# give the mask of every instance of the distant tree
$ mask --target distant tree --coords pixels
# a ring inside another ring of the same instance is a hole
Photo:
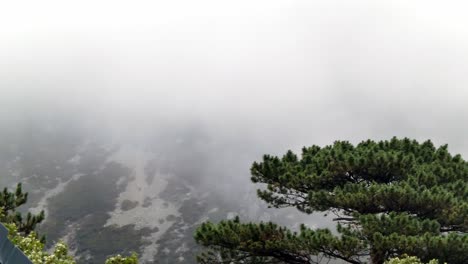
[[[14,223],[17,227],[19,232],[27,235],[33,231],[34,231],[37,225],[38,224],[43,221],[45,216],[43,211],[36,215],[34,215],[28,212],[25,218],[21,213],[17,211],[17,208],[26,203],[28,197],[28,193],[23,192],[21,183],[18,183],[14,192],[10,192],[7,188],[4,188],[3,192],[0,192],[0,206],[3,210],[3,213],[0,219],[0,222],[7,223]]]
[[[436,259],[442,262],[457,264],[468,264],[468,163],[459,155],[451,156],[446,145],[436,148],[431,141],[420,143],[414,140],[394,138],[390,140],[377,142],[370,140],[354,145],[346,141],[338,141],[331,145],[323,147],[315,146],[303,148],[301,158],[289,151],[282,157],[265,155],[262,162],[254,162],[251,168],[252,181],[267,187],[258,190],[258,197],[274,208],[293,207],[307,214],[321,212],[336,215],[337,233],[324,229],[311,229],[303,225],[298,232],[294,232],[272,223],[241,223],[238,218],[216,224],[208,222],[202,224],[195,232],[195,241],[209,249],[197,257],[198,263],[291,263],[295,264],[318,263],[323,259],[335,259],[354,264],[366,263],[381,264],[391,258],[406,254],[420,258],[424,262]]]

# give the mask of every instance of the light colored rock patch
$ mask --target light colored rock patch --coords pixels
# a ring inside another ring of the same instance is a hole
[[[239,213],[232,212],[228,212],[226,218],[229,220],[231,220],[235,218],[238,214]]]
[[[76,155],[69,159],[67,162],[71,164],[76,166],[80,164],[81,160],[81,156],[78,154],[76,154]]]
[[[36,207],[30,209],[30,213],[36,214],[43,210],[44,210],[47,217],[48,213],[48,209],[47,211],[48,205],[48,199],[49,199],[59,194],[64,191],[65,187],[71,182],[73,181],[77,181],[78,179],[84,175],[84,174],[79,173],[74,175],[70,178],[70,179],[64,182],[61,181],[56,187],[52,189],[47,191],[46,193],[41,199]]]
[[[219,211],[219,208],[215,207],[216,208],[213,208],[206,213],[209,214],[215,213]]]
[[[180,216],[179,210],[180,205],[168,203],[168,202],[159,198],[160,193],[167,187],[169,175],[156,173],[152,182],[149,186],[146,179],[145,167],[147,163],[155,158],[154,154],[142,150],[133,146],[123,146],[109,158],[107,162],[115,162],[123,165],[133,170],[125,190],[119,196],[114,211],[110,213],[110,217],[105,225],[106,226],[114,225],[123,226],[131,224],[135,225],[135,228],[140,229],[147,227],[152,228],[158,228],[157,232],[150,233],[144,239],[152,244],[145,247],[141,256],[142,260],[153,261],[153,256],[157,253],[158,247],[157,240],[172,226],[174,222],[166,219],[167,216]],[[121,210],[122,201],[129,200],[133,202],[138,202],[138,206],[126,211]],[[142,206],[148,196],[151,200],[151,205],[144,207]],[[166,220],[162,224],[157,220],[162,218]],[[123,183],[120,179],[118,183]]]

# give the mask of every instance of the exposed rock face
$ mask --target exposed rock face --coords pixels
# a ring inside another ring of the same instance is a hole
[[[127,254],[133,251],[138,252],[142,263],[193,263],[197,247],[192,238],[193,231],[202,220],[207,219],[209,212],[217,199],[212,195],[195,191],[197,187],[167,170],[161,171],[158,167],[158,158],[155,153],[128,145],[109,147],[88,141],[71,146],[72,150],[62,150],[68,154],[63,156],[50,150],[50,155],[25,155],[3,155],[2,168],[8,171],[5,185],[10,185],[17,181],[24,181],[26,190],[31,192],[30,206],[32,211],[47,210],[47,219],[41,226],[41,232],[47,234],[48,243],[61,239],[69,243],[71,250],[79,259],[79,263],[102,263],[107,256],[118,253]]]
[[[169,140],[160,140],[153,144],[144,145],[115,142],[110,143],[96,139],[87,139],[67,129],[59,127],[53,130],[37,130],[33,138],[28,134],[21,137],[14,133],[0,137],[0,186],[11,186],[20,181],[24,183],[24,189],[30,193],[28,205],[32,211],[46,210],[46,220],[40,227],[40,232],[46,234],[48,243],[64,239],[81,263],[102,263],[108,255],[138,253],[142,263],[194,263],[194,257],[199,249],[193,239],[193,232],[200,223],[207,220],[216,221],[237,215],[248,220],[269,220],[275,218],[270,214],[266,214],[254,191],[238,190],[234,199],[215,191],[223,182],[219,178],[219,172],[210,167],[215,163],[203,152],[219,154],[197,136],[192,140],[174,140],[174,144],[168,144]],[[213,178],[211,186],[206,185],[206,176]],[[240,176],[248,179],[248,172],[245,168]]]

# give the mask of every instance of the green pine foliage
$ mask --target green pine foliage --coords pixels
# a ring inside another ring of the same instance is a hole
[[[26,203],[28,197],[28,193],[23,192],[21,183],[18,183],[16,188],[14,192],[10,192],[6,187],[0,194],[0,207],[3,213],[0,218],[0,222],[7,223],[14,223],[18,227],[18,231],[23,234],[27,235],[33,231],[39,223],[43,221],[45,216],[43,211],[36,215],[29,213],[28,212],[25,218],[21,213],[17,211],[17,208]]]
[[[449,153],[446,145],[436,148],[431,141],[420,143],[414,140],[393,138],[389,140],[376,142],[369,140],[354,145],[346,141],[337,141],[332,145],[324,147],[315,146],[303,148],[301,158],[289,150],[283,157],[265,155],[262,162],[254,162],[251,169],[252,181],[266,186],[258,191],[258,197],[274,208],[293,207],[304,213],[324,212],[336,215],[338,236],[325,229],[314,230],[304,227],[296,233],[270,223],[242,223],[237,219],[216,224],[204,223],[195,233],[195,240],[209,249],[198,257],[199,263],[317,263],[323,257],[342,260],[348,263],[367,263],[382,264],[388,259],[406,254],[418,257],[424,262],[436,259],[442,262],[458,264],[468,263],[468,163],[459,155],[454,156]]]

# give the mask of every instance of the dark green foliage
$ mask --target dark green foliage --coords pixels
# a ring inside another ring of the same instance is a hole
[[[27,202],[28,194],[23,192],[21,183],[18,183],[15,191],[11,192],[6,188],[4,188],[3,192],[0,192],[0,208],[2,208],[2,213],[1,217],[0,222],[7,223],[14,223],[18,227],[18,231],[27,236],[30,232],[34,231],[37,225],[44,220],[44,211],[41,211],[38,215],[34,215],[28,212],[25,218],[20,212],[16,211],[18,207],[19,207]]]
[[[388,258],[405,254],[417,256],[425,261],[435,258],[442,262],[455,263],[468,263],[468,164],[460,155],[452,156],[447,150],[447,145],[437,148],[429,141],[421,143],[414,140],[394,138],[388,141],[365,141],[355,146],[345,141],[337,141],[332,146],[303,148],[301,158],[289,151],[282,157],[265,155],[262,162],[251,165],[252,182],[265,184],[266,188],[258,190],[258,196],[272,207],[294,207],[304,213],[325,212],[336,215],[338,235],[325,230],[311,230],[304,227],[296,234],[270,223],[252,224],[242,224],[237,221],[228,221],[217,224],[205,223],[196,232],[195,239],[212,250],[199,256],[199,263],[297,263],[316,263],[321,256],[334,259],[340,259],[350,263],[382,263]]]
[[[283,261],[279,263],[312,263],[321,258],[321,250],[326,249],[329,255],[338,258],[345,258],[352,263],[359,263],[358,258],[354,256],[364,249],[365,244],[358,239],[345,235],[341,237],[335,237],[328,229],[312,230],[302,226],[300,232],[292,232],[271,222],[256,224],[251,223],[245,224],[240,223],[238,217],[234,220],[230,221],[223,221],[218,224],[204,223],[197,231],[195,235],[195,239],[204,246],[209,246],[211,250],[200,255],[197,259],[200,263],[230,263],[231,260],[235,263],[277,263]]]

